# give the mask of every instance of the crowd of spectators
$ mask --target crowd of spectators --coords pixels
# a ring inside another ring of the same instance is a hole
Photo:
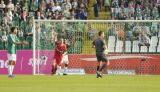
[[[6,49],[7,35],[8,35],[10,31],[10,27],[14,26],[18,26],[18,37],[22,40],[27,40],[31,43],[30,44],[29,48],[31,48],[33,32],[33,25],[32,20],[33,18],[37,19],[60,20],[65,20],[63,19],[72,20],[85,20],[89,19],[88,16],[89,12],[93,12],[89,9],[93,7],[94,16],[97,17],[102,17],[100,16],[99,16],[99,12],[104,11],[109,13],[109,19],[116,20],[148,20],[153,19],[151,20],[156,20],[160,19],[160,0],[93,0],[93,6],[90,4],[91,0],[0,0],[0,42],[4,43],[0,46],[0,50],[3,46],[4,48],[2,49]],[[44,34],[46,30],[50,30],[54,29],[54,35],[58,33],[58,31],[60,36],[67,35],[69,40],[75,40],[71,34],[75,33],[76,36],[78,40],[81,38],[76,35],[82,34],[80,33],[85,30],[82,29],[85,28],[84,24],[72,25],[68,25],[64,27],[66,28],[62,28],[62,25],[59,25],[53,26],[49,28],[41,26],[41,32]],[[126,35],[126,39],[132,39],[132,35],[136,32],[134,32],[129,29],[133,29],[137,27],[135,24],[127,24],[126,23],[124,32],[125,31],[127,30]],[[95,34],[97,30],[98,29],[93,29],[92,27],[88,26],[88,35],[91,40],[94,39]],[[156,32],[153,31],[149,33],[154,33],[154,36],[158,34],[157,28],[158,30],[159,26],[158,24],[155,28],[152,23],[149,28],[154,31],[156,28]],[[42,38],[44,37],[46,36],[42,36]],[[57,38],[52,38],[55,39]]]
[[[86,20],[88,16],[87,11],[87,5],[89,0],[0,0],[0,42],[1,40],[4,44],[6,41],[5,37],[6,38],[10,31],[10,28],[13,26],[17,26],[19,31],[18,32],[18,37],[22,39],[20,40],[26,40],[28,37],[29,39],[32,37],[33,31],[33,25],[32,20],[33,18],[37,19],[41,19],[58,20],[67,19],[72,20],[76,19],[77,20]],[[3,46],[5,47],[7,46]],[[3,48],[5,49],[7,48]]]
[[[99,13],[99,12],[103,11],[101,12],[108,12],[106,13],[111,15],[106,18],[108,19],[125,20],[129,19],[136,20],[148,20],[152,19],[154,20],[159,19],[160,13],[160,0],[95,0],[94,4],[93,5],[94,17],[96,18],[101,17]]]
[[[129,19],[134,20],[148,20],[153,19],[151,20],[156,20],[160,18],[160,0],[105,0],[104,6],[109,9],[111,15],[111,19],[125,20]]]

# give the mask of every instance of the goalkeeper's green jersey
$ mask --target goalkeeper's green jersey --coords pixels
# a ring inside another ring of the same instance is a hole
[[[8,37],[8,53],[11,54],[16,54],[16,46],[15,42],[19,42],[19,40],[17,36],[13,34],[10,34]]]

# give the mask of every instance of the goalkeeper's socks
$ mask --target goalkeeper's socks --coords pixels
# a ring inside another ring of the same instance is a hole
[[[57,70],[57,74],[60,75],[61,75],[62,71],[61,66],[56,67],[59,68]]]
[[[67,71],[68,67],[65,67],[63,73],[63,75],[67,75]]]
[[[57,70],[57,67],[56,66],[52,66],[52,72],[51,70],[52,74],[55,74]]]
[[[8,65],[8,74],[9,76],[12,75],[11,70],[11,65]]]

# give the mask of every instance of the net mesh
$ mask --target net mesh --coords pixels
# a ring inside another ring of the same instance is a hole
[[[99,31],[104,31],[105,33],[105,40],[108,46],[108,52],[113,55],[118,53],[120,57],[126,54],[133,54],[137,55],[142,54],[156,54],[160,52],[160,44],[159,40],[160,34],[160,21],[62,21],[64,20],[58,21],[40,21],[36,20],[35,23],[35,48],[36,52],[35,56],[40,59],[42,57],[48,52],[43,51],[46,50],[52,51],[54,49],[55,45],[55,40],[59,37],[63,38],[67,40],[69,44],[68,53],[75,56],[74,59],[70,58],[71,64],[70,62],[70,67],[77,67],[74,65],[80,66],[84,63],[80,64],[79,65],[80,62],[78,61],[80,57],[84,57],[78,55],[95,55],[95,51],[93,47],[92,49],[92,44],[93,40],[97,38],[97,35]],[[125,61],[125,59],[121,59],[122,62],[116,62],[110,67],[108,68],[115,70],[126,70],[130,68],[131,70],[136,68],[138,70],[136,71],[145,70],[139,67],[133,66],[128,67],[128,62]],[[87,71],[91,72],[95,71],[95,67],[89,67],[88,66]],[[146,62],[141,65],[145,65],[142,67],[146,67],[146,65],[150,65],[150,63]],[[52,56],[54,55],[50,54],[47,56],[54,57]],[[39,71],[41,66],[37,66]],[[89,64],[85,63],[88,64],[83,66],[85,67]],[[142,59],[138,59],[139,62]],[[75,58],[76,58],[78,59],[76,61]]]

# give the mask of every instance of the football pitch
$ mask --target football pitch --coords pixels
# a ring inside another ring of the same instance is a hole
[[[102,78],[95,78],[95,75],[76,75],[78,76],[72,75],[62,76],[38,75],[34,75],[36,76],[28,75],[16,75],[16,77],[14,78],[9,78],[5,75],[0,75],[0,92],[160,92],[160,76],[139,76],[135,75],[131,76],[125,75],[126,76],[118,75],[104,75],[104,77]]]

